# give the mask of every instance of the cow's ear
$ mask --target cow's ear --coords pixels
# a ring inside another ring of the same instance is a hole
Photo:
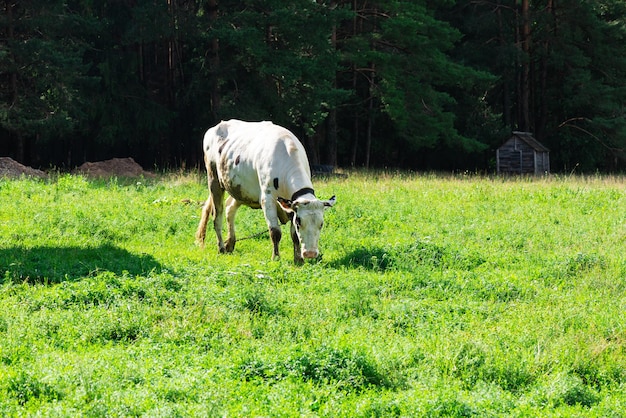
[[[284,210],[288,212],[290,212],[293,210],[292,207],[292,201],[290,200],[285,199],[281,197],[278,197],[277,199],[279,203]]]
[[[323,202],[325,207],[332,207],[336,202],[336,197],[334,194],[331,198]]]

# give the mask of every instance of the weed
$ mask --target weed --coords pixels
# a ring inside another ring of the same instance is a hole
[[[9,396],[15,398],[20,405],[24,405],[34,400],[43,401],[61,400],[61,393],[54,388],[53,386],[26,372],[22,371],[17,374],[17,375],[9,377],[7,391]]]
[[[461,400],[457,396],[450,394],[442,394],[436,399],[430,402],[427,406],[424,416],[431,417],[471,417],[479,414],[469,405]]]
[[[271,381],[281,380],[287,378],[294,378],[321,384],[331,383],[337,388],[350,391],[354,390],[358,391],[370,386],[384,386],[388,383],[364,355],[354,352],[350,352],[344,349],[336,349],[323,346],[310,351],[297,350],[285,359],[277,362],[269,362],[257,360],[247,360],[239,368],[241,374],[245,379],[260,378]]]

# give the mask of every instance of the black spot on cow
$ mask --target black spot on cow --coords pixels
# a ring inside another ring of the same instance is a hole
[[[224,148],[228,142],[228,140],[224,140],[224,141],[220,146],[218,150],[218,153],[221,154]]]
[[[278,178],[274,178],[273,180],[273,184],[275,189],[278,190],[279,186],[279,180]]]
[[[245,193],[240,184],[228,183],[230,184],[225,185],[228,192],[234,199],[254,209],[258,209],[261,208],[260,202],[256,198]]]

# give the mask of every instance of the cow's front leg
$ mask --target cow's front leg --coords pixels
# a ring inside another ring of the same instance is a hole
[[[276,205],[270,193],[261,198],[262,207],[269,230],[270,236],[273,246],[272,260],[279,260],[280,257],[279,252],[279,245],[282,235],[279,222]]]
[[[296,228],[292,221],[290,224],[290,229],[291,237],[293,242],[294,250],[294,263],[297,265],[302,265],[304,262],[301,252],[301,245],[299,237],[297,233]]]
[[[279,250],[279,245],[281,238],[282,233],[280,227],[281,226],[270,226],[269,228],[271,240],[273,245],[273,248],[272,259],[276,261],[280,259]]]
[[[216,234],[218,247],[220,253],[225,253],[225,248],[222,236],[223,221],[224,213],[224,201],[223,197],[224,191],[220,188],[218,180],[215,180],[210,184],[211,194],[213,198],[214,214],[214,229]]]
[[[226,243],[225,248],[225,252],[229,253],[233,252],[235,245],[236,241],[235,230],[235,216],[238,209],[241,205],[238,201],[231,196],[230,195],[226,201],[226,216],[228,228],[228,234]]]

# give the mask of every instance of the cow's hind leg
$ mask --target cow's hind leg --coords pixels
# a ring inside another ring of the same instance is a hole
[[[231,196],[230,195],[226,201],[226,214],[228,229],[228,235],[225,248],[225,251],[229,253],[233,252],[235,245],[236,241],[235,230],[235,224],[234,224],[236,212],[241,205],[238,201]]]
[[[204,243],[206,235],[206,230],[209,217],[214,214],[213,201],[210,194],[202,208],[201,219],[198,228],[196,232],[196,241],[199,245],[204,246]]]

